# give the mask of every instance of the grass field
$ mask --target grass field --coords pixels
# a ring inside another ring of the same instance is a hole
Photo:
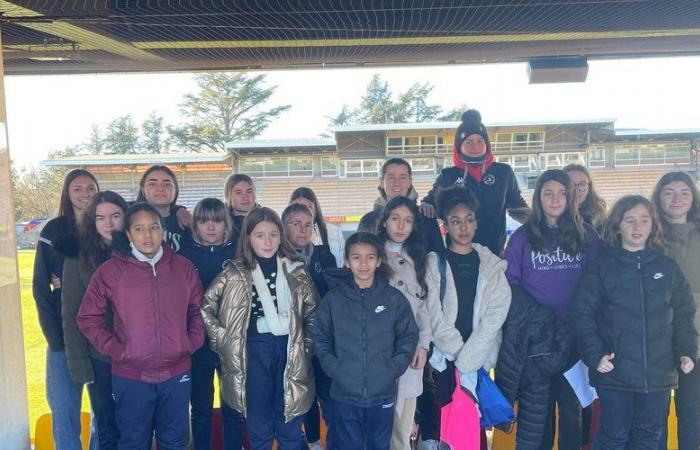
[[[22,315],[28,394],[28,402],[30,421],[30,432],[33,439],[34,435],[34,426],[38,418],[43,414],[50,412],[45,395],[45,361],[47,345],[39,325],[35,304],[32,294],[32,278],[35,252],[24,250],[18,252],[18,256],[22,309]],[[89,404],[86,390],[83,396],[83,410],[89,411]]]

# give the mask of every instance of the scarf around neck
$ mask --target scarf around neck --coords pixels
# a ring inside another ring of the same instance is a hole
[[[276,279],[272,282],[275,284],[277,307],[269,289],[264,275],[258,263],[252,273],[252,277],[254,285],[263,308],[264,316],[257,319],[256,327],[259,333],[271,333],[276,336],[282,336],[290,334],[289,326],[290,322],[290,310],[292,302],[292,294],[288,285],[285,273],[289,273],[297,265],[277,256],[277,260]]]

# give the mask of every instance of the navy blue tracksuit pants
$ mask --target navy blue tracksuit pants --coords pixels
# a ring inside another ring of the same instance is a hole
[[[221,382],[221,367],[218,355],[212,351],[206,342],[203,347],[196,351],[192,356],[192,365],[191,369],[192,381],[191,404],[191,422],[194,445],[195,450],[212,450],[212,420],[214,393],[214,372],[219,373],[219,378]],[[243,416],[238,412],[229,406],[221,398],[221,418],[223,430],[223,450],[238,450],[242,449]]]
[[[666,426],[667,410],[671,390],[646,394],[607,388],[596,388],[600,400],[601,410],[600,424],[593,447],[594,450],[623,450],[627,448],[637,450],[657,450],[662,433],[662,429]]]
[[[115,403],[112,394],[112,383],[111,366],[109,362],[106,362],[90,357],[95,377],[94,382],[86,385],[88,391],[91,407],[97,423],[97,428],[98,446],[99,450],[117,450],[118,446],[119,434],[116,422],[115,409]]]
[[[324,421],[327,427],[326,444],[327,450],[334,450],[332,433],[333,419],[333,403],[330,397],[331,380],[325,373],[321,367],[318,358],[314,356],[312,360],[314,371],[316,391],[318,401],[314,401],[310,410],[304,417],[304,429],[308,443],[312,443],[320,440],[320,417],[318,403],[320,404]]]
[[[301,427],[303,416],[296,417],[289,422],[285,422],[284,411],[284,375],[287,359],[287,336],[275,336],[268,333],[249,337],[246,346],[248,366],[247,371],[246,391],[247,399],[247,417],[246,424],[252,450],[272,450],[273,440],[277,440],[279,450],[302,450],[303,438]]]
[[[334,399],[333,404],[334,425],[333,430],[335,450],[386,450],[390,448],[393,424],[394,410],[394,401],[387,401],[377,406],[366,407]]]
[[[154,432],[160,450],[186,450],[189,439],[189,422],[188,411],[191,387],[190,373],[186,372],[159,383],[147,383],[112,375],[112,386],[116,409],[116,420],[119,431],[119,450],[150,450],[152,438]]]

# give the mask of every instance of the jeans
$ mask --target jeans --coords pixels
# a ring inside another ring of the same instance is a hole
[[[160,450],[186,450],[189,439],[189,423],[188,410],[191,388],[190,374],[186,372],[159,383],[147,383],[112,375],[112,386],[116,409],[116,420],[119,431],[119,450],[150,450],[152,438],[154,432]]]
[[[274,336],[270,334],[262,334],[248,339],[246,345],[248,362],[246,388],[248,412],[246,424],[252,450],[272,450],[273,440],[277,440],[278,450],[302,450],[303,440],[301,428],[303,416],[298,416],[286,423],[284,415],[284,375],[287,359],[287,336]]]
[[[56,450],[83,450],[80,438],[81,428],[80,414],[81,410],[82,390],[83,386],[72,382],[68,369],[66,356],[64,351],[52,351],[47,348],[46,367],[46,395],[52,416],[52,431]]]
[[[115,404],[112,394],[111,365],[107,362],[91,358],[95,378],[94,382],[87,385],[87,388],[94,417],[94,421],[97,425],[98,434],[99,450],[116,450],[118,445],[119,433],[116,423],[115,408]]]
[[[336,450],[388,450],[390,446],[393,426],[394,402],[390,401],[377,406],[367,407],[359,406],[341,401],[334,400],[334,427]]]
[[[593,450],[622,450],[626,448],[637,450],[657,450],[663,429],[666,425],[667,409],[670,391],[655,392],[646,394],[606,388],[598,388],[597,392],[600,400],[601,410],[600,426],[596,435]]]
[[[559,423],[558,446],[558,450],[580,450],[582,445],[582,429],[581,406],[579,401],[575,393],[568,382],[562,374],[551,378],[549,401],[547,412],[547,423],[541,449],[552,449],[554,438],[556,422],[555,406],[558,407],[558,425]]]
[[[208,343],[202,348],[193,354],[191,371],[192,377],[191,409],[191,425],[195,450],[212,450],[212,418],[214,394],[214,373],[217,372],[221,382],[221,369],[218,355],[209,349]],[[229,406],[221,398],[221,417],[223,428],[223,436],[224,450],[240,450],[242,446],[242,432],[243,416]]]

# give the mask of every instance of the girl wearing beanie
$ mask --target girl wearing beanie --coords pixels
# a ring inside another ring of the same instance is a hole
[[[501,255],[506,239],[506,209],[514,219],[523,223],[529,213],[529,209],[521,194],[512,168],[506,164],[495,162],[487,130],[482,122],[480,113],[472,108],[462,115],[462,122],[457,129],[454,142],[453,153],[454,166],[443,169],[429,192],[423,200],[421,211],[429,217],[435,217],[435,198],[439,190],[455,185],[466,186],[476,194],[481,206],[479,212],[479,227],[473,241],[483,245],[497,255]]]

